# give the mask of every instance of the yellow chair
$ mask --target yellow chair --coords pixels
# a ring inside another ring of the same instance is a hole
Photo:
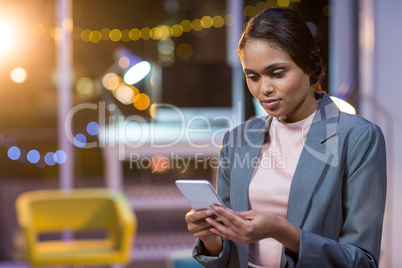
[[[27,242],[28,259],[33,266],[49,265],[108,264],[129,262],[137,227],[137,220],[124,195],[116,191],[101,188],[91,189],[77,189],[68,191],[54,190],[42,190],[23,193],[17,198],[16,205],[18,221]],[[67,233],[73,234],[71,239],[54,239],[55,236],[60,237]],[[88,237],[95,234],[96,237]],[[42,239],[47,235],[48,239]],[[83,234],[87,236],[82,238]]]

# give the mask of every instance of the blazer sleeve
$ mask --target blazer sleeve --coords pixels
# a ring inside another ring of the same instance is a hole
[[[230,207],[230,173],[229,168],[230,164],[228,156],[228,150],[230,146],[230,132],[226,132],[222,140],[222,144],[220,152],[220,163],[218,171],[218,193],[226,207]],[[223,248],[219,255],[220,256],[210,256],[207,251],[202,241],[199,239],[196,240],[193,250],[193,255],[194,259],[198,261],[202,266],[209,268],[213,268],[228,267],[229,260],[230,256],[231,247],[231,243],[227,238],[222,238],[223,242]]]
[[[285,248],[285,256],[290,267],[378,267],[381,243],[383,217],[385,208],[386,192],[386,158],[384,137],[379,127],[371,123],[357,139],[351,150],[348,150],[343,183],[343,225],[337,241],[314,234],[301,229],[300,248],[298,256]]]

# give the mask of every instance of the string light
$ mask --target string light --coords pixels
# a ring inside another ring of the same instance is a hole
[[[172,25],[160,25],[156,27],[149,27],[126,29],[114,29],[104,28],[100,30],[83,29],[80,27],[74,27],[73,32],[73,38],[77,40],[80,39],[85,42],[98,43],[102,41],[108,41],[117,42],[121,41],[125,42],[143,40],[160,40],[172,37],[180,37],[183,33],[187,33],[191,31],[200,31],[204,29],[208,29],[212,27],[219,28],[226,26],[230,27],[234,24],[235,16],[228,14],[224,16],[217,15],[213,17],[205,16],[193,20],[185,19],[179,23]],[[255,6],[251,5],[247,5],[244,9],[244,13],[245,17],[251,17],[269,7],[288,7],[292,1],[292,3],[297,3],[302,1],[300,0],[279,0],[275,1],[258,2]],[[37,24],[32,27],[32,34],[39,37],[42,36],[46,38],[58,38],[60,34],[60,29],[58,28],[46,27],[40,24]]]

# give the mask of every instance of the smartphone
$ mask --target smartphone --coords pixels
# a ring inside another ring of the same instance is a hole
[[[213,187],[208,180],[175,180],[176,186],[177,186],[185,198],[193,209],[204,209],[208,208],[212,205],[217,204],[223,206],[225,206]]]

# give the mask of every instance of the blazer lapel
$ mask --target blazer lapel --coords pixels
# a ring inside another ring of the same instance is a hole
[[[302,151],[292,182],[290,192],[287,215],[287,220],[297,227],[302,228],[305,220],[307,208],[316,186],[324,173],[331,166],[336,166],[338,163],[338,142],[337,129],[340,113],[337,107],[332,101],[328,95],[324,93],[309,131],[307,139]]]
[[[254,127],[248,127],[246,126],[241,138],[246,144],[240,147],[233,160],[234,162],[232,171],[231,192],[231,208],[237,211],[245,211],[249,210],[248,193],[248,188],[254,169],[254,167],[258,158],[268,130],[272,119],[271,117],[267,117],[260,126]]]

